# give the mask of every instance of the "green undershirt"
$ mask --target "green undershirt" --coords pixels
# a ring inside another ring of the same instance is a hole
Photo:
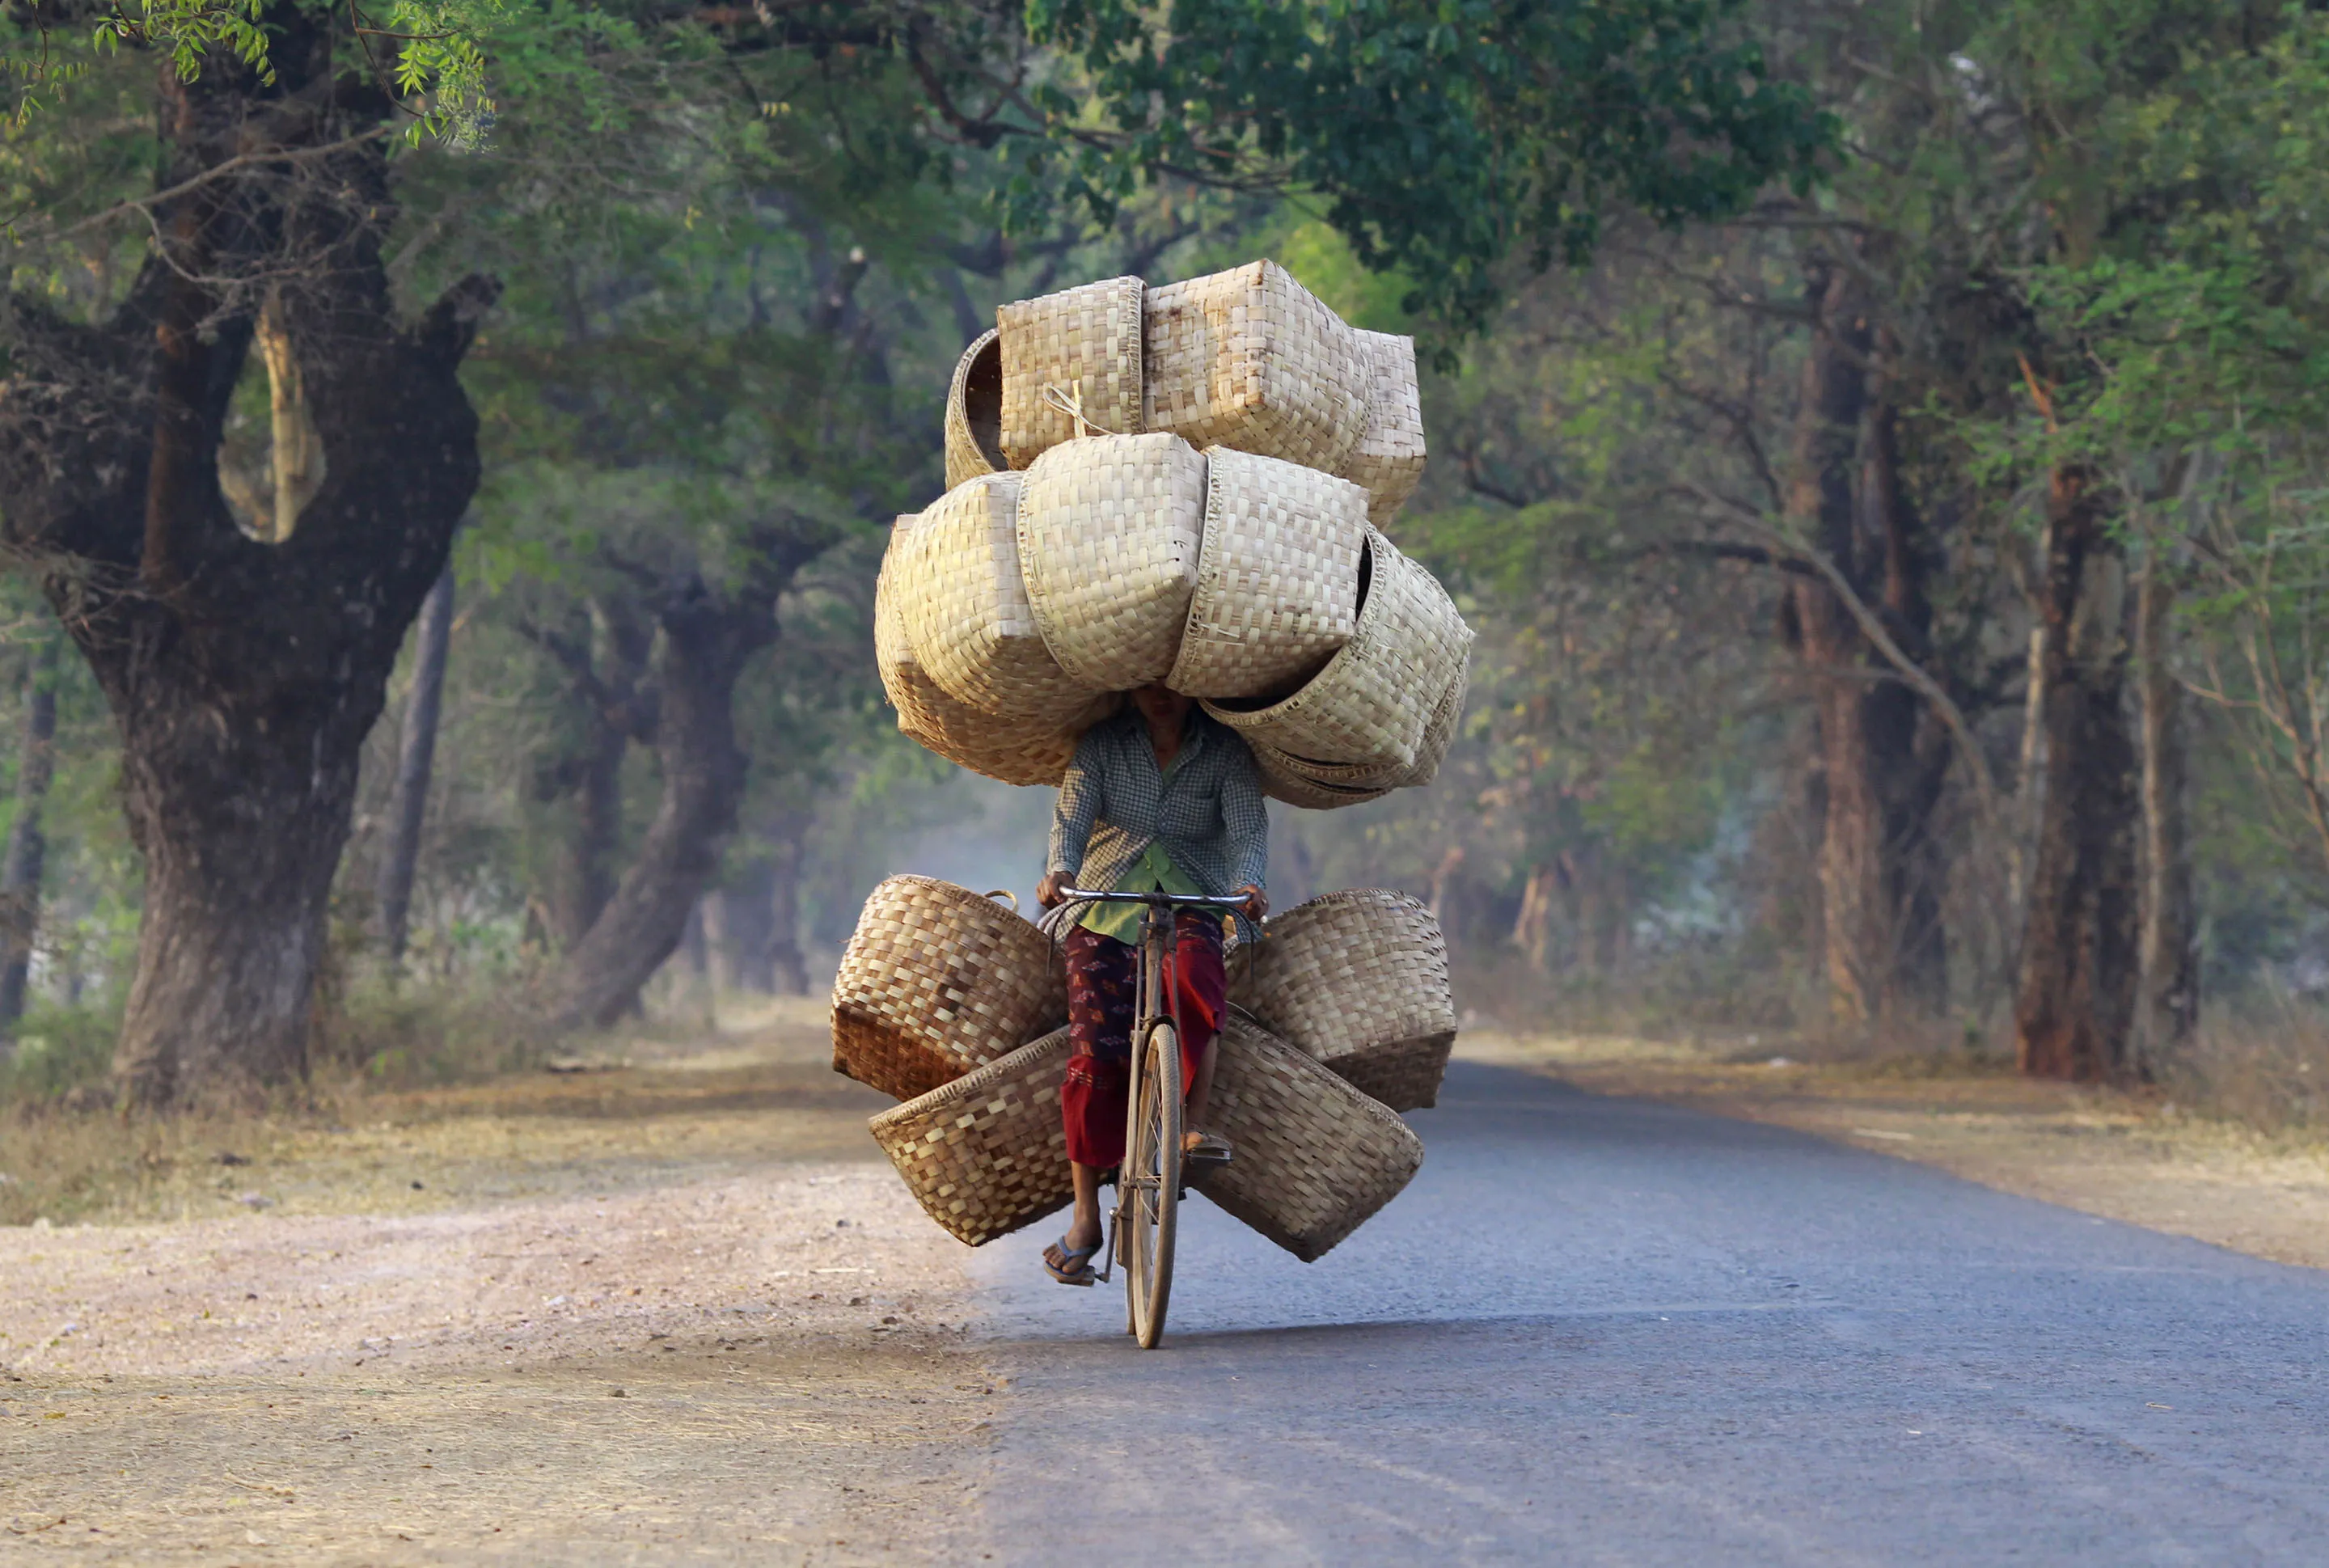
[[[1152,842],[1143,855],[1117,879],[1113,892],[1163,892],[1183,896],[1200,896],[1203,891],[1175,866],[1159,842]],[[1129,945],[1137,945],[1147,906],[1129,903],[1096,903],[1086,906],[1078,925]],[[1161,770],[1163,779],[1168,783],[1186,751],[1185,744]]]

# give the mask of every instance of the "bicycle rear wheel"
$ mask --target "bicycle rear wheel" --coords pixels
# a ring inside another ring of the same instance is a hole
[[[1119,1176],[1130,1328],[1141,1348],[1154,1348],[1161,1338],[1171,1289],[1182,1167],[1182,1091],[1180,1052],[1176,1033],[1169,1023],[1160,1023],[1150,1031],[1141,1054],[1124,1165]]]

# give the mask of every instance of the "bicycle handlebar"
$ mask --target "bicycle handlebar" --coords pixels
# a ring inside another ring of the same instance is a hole
[[[1059,891],[1061,904],[1078,902],[1107,902],[1136,903],[1155,907],[1209,907],[1242,910],[1248,902],[1248,895],[1182,895],[1158,891],[1139,893],[1092,891],[1067,888]]]

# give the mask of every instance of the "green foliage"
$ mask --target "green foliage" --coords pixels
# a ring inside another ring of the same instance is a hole
[[[1114,0],[1033,0],[1027,10],[1030,36],[1073,54],[1083,80],[1046,80],[1031,95],[1062,152],[1066,192],[1103,214],[1161,173],[1228,184],[1315,191],[1363,264],[1411,279],[1407,311],[1438,315],[1467,332],[1484,326],[1503,288],[1502,263],[1517,255],[1536,269],[1589,255],[1611,206],[1634,207],[1669,225],[1732,216],[1775,178],[1808,184],[1835,128],[1796,86],[1774,79],[1759,47],[1725,32],[1728,0],[1344,0],[1312,7],[1263,0],[1179,0],[1162,12]],[[1042,159],[1028,159],[1009,196],[1022,226],[1039,226],[1054,194]]]

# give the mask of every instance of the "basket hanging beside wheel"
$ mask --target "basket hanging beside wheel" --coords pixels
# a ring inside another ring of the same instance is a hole
[[[870,1119],[869,1129],[915,1197],[937,1223],[974,1247],[1016,1231],[1071,1203],[1073,1193],[1060,1100],[1070,1045],[1069,1033],[1061,1028],[966,1075]]]
[[[1421,1167],[1422,1142],[1398,1116],[1323,1067],[1297,1048],[1234,1014],[1217,1040],[1208,1129],[1232,1142],[1233,1162],[1194,1184],[1210,1200],[1306,1262],[1323,1256],[1397,1195]]]
[[[911,875],[889,878],[869,896],[835,975],[832,1016],[835,1070],[902,1100],[920,1095],[1000,1058],[1066,1019],[1065,986],[1051,963],[1051,945],[1033,924],[972,891],[937,879]]]
[[[1250,949],[1240,943],[1231,974],[1230,1000],[1352,1085],[1396,1111],[1433,1105],[1457,1029],[1447,948],[1438,920],[1423,903],[1392,890],[1363,889],[1327,893],[1270,917]]]

